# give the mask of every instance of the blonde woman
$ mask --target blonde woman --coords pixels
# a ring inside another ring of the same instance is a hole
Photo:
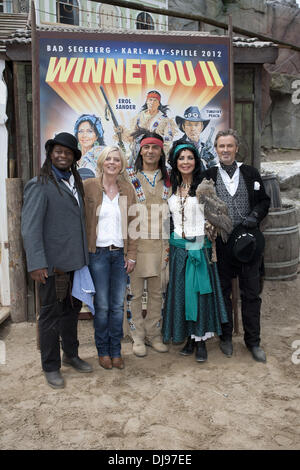
[[[137,242],[128,236],[128,226],[132,218],[128,213],[130,206],[135,203],[135,194],[131,185],[121,175],[125,170],[127,162],[123,153],[118,147],[105,147],[99,156],[97,163],[98,177],[84,180],[86,217],[89,257],[89,267],[96,291],[94,304],[95,310],[94,325],[96,346],[98,353],[100,366],[106,369],[115,368],[124,369],[124,362],[121,356],[121,339],[123,335],[123,328],[124,300],[128,273],[132,272],[135,266],[137,246]]]

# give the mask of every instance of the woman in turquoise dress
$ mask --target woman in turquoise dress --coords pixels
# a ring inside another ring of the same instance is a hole
[[[170,177],[172,185],[172,194],[168,201],[171,217],[170,253],[169,262],[169,282],[165,301],[162,332],[164,342],[182,343],[187,339],[186,344],[180,352],[183,355],[191,355],[195,351],[197,361],[202,362],[207,360],[206,340],[217,334],[222,335],[221,324],[228,322],[219,278],[216,263],[211,261],[211,243],[205,235],[205,229],[204,206],[197,201],[196,190],[199,182],[200,168],[200,159],[196,147],[189,143],[181,143],[171,150],[169,162],[172,168]]]

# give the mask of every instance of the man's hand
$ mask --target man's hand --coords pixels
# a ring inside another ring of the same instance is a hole
[[[256,212],[251,212],[244,220],[242,223],[243,226],[249,228],[256,228],[258,225],[258,221]]]
[[[46,282],[46,278],[48,278],[48,272],[47,268],[41,268],[43,269],[38,269],[31,272],[30,273],[31,278],[35,281],[38,282],[45,284]]]
[[[129,274],[130,273],[134,270],[136,262],[132,260],[129,260],[125,258],[125,263],[124,267],[126,268],[126,272]]]

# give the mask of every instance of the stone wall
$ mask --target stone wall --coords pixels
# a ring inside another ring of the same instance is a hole
[[[271,105],[263,121],[263,126],[262,145],[267,148],[272,147],[286,149],[300,149],[300,134],[299,130],[300,126],[300,79],[295,79],[295,76],[277,73],[271,73],[270,89]]]

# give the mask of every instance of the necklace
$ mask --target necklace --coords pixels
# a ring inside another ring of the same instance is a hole
[[[109,188],[109,189],[104,186],[104,189],[106,193],[111,193],[115,192],[116,188]]]
[[[180,187],[184,189],[188,189],[188,191],[191,187],[191,183],[184,183],[182,182],[180,186]]]
[[[179,199],[181,216],[182,228],[182,238],[185,239],[184,225],[184,221],[186,220],[184,213],[185,204],[187,199],[189,195],[188,192],[183,199],[182,195],[181,186],[179,189]]]
[[[152,187],[153,187],[154,189],[155,185],[156,178],[159,172],[159,170],[157,170],[154,175],[152,183],[146,174],[142,171],[140,171],[141,173]]]

